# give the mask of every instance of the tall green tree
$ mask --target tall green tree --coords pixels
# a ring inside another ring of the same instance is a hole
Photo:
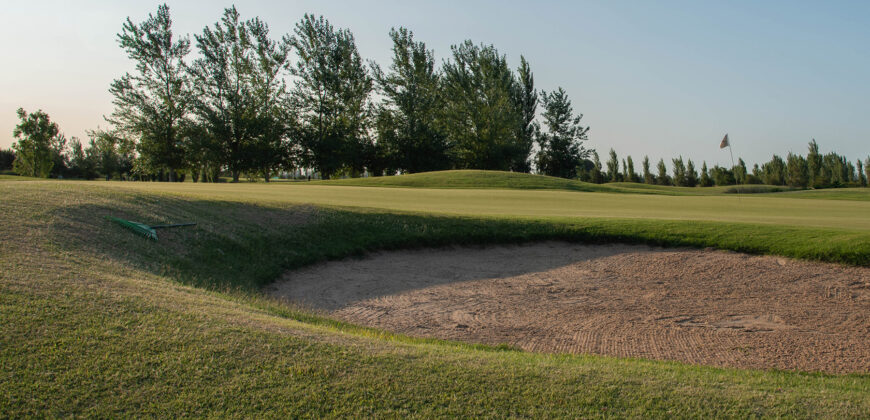
[[[235,183],[242,172],[260,173],[268,181],[271,171],[284,161],[286,148],[284,142],[286,136],[283,107],[286,90],[283,74],[287,64],[290,47],[286,40],[276,41],[270,38],[268,26],[258,18],[243,21],[236,7],[226,8],[221,20],[195,37],[200,55],[190,68],[197,95],[195,110],[204,130],[193,129],[188,133],[190,154],[188,161],[193,171],[200,172],[216,165],[213,159],[218,158],[227,165]],[[213,152],[219,150],[219,155]]]
[[[606,163],[607,167],[607,177],[609,182],[619,182],[621,179],[619,171],[619,160],[617,154],[614,149],[611,148],[609,152],[609,158]]]
[[[870,185],[870,157],[867,157],[864,162],[864,171],[865,187],[869,185]]]
[[[711,170],[711,176],[714,182],[717,186],[721,186],[734,185],[736,182],[733,171],[732,170],[715,165]]]
[[[98,129],[87,132],[90,140],[88,153],[92,156],[91,160],[94,164],[95,171],[101,174],[107,181],[120,172],[122,161],[121,154],[118,149],[122,146],[122,139],[113,133]]]
[[[72,137],[70,144],[70,170],[72,177],[90,180],[97,176],[95,159],[85,149],[80,139],[76,137]]]
[[[377,125],[378,129],[378,142],[385,150],[387,164],[391,169],[411,173],[448,169],[450,164],[447,148],[446,136],[439,129],[437,119],[443,101],[440,90],[440,74],[436,71],[434,52],[427,49],[425,43],[414,41],[413,32],[401,27],[390,31],[390,36],[393,42],[393,57],[391,65],[386,73],[373,63],[373,75],[378,87],[379,92],[386,99],[378,111]]]
[[[364,165],[364,154],[367,143],[371,111],[368,99],[373,87],[373,81],[358,52],[353,35],[346,29],[337,30],[324,18],[306,14],[296,25],[293,36],[287,40],[299,58],[291,72],[296,78],[290,101],[301,122],[296,132],[302,146],[304,162],[319,172],[323,178],[327,179],[344,169],[357,173]]]
[[[686,166],[686,186],[690,187],[694,187],[698,185],[699,181],[698,174],[696,170],[695,166],[692,160],[688,158]]]
[[[709,175],[708,168],[704,160],[700,173],[699,184],[702,187],[709,187],[713,185],[713,181]]]
[[[649,184],[655,184],[656,182],[655,177],[650,170],[650,164],[648,156],[644,156],[642,163],[643,171],[643,179],[644,183]]]
[[[543,116],[545,131],[539,134],[538,141],[540,150],[537,155],[537,166],[540,172],[550,176],[554,176],[572,179],[577,176],[577,168],[581,161],[589,156],[590,151],[582,145],[587,139],[588,128],[580,125],[582,114],[578,115],[574,114],[571,102],[566,92],[561,87],[550,93],[542,92],[541,95],[544,109]]]
[[[788,185],[792,187],[805,188],[809,185],[809,169],[807,160],[802,156],[790,152],[787,157],[786,166],[787,179],[786,181]]]
[[[779,155],[774,155],[770,161],[762,165],[762,179],[765,184],[772,185],[785,185],[787,177],[786,164],[784,160]]]
[[[174,37],[168,5],[158,6],[157,15],[150,14],[144,22],[135,25],[129,17],[118,35],[118,42],[136,66],[135,74],[128,73],[113,82],[110,88],[115,108],[108,120],[127,137],[138,139],[138,148],[142,167],[153,172],[166,172],[170,181],[176,180],[176,171],[184,166],[183,146],[181,133],[185,128],[193,97],[184,59],[191,49],[188,37]]]
[[[686,167],[684,162],[682,156],[672,160],[673,184],[676,186],[687,186],[687,180]]]
[[[602,169],[602,165],[599,156],[597,152],[593,150],[592,152],[593,160],[593,167],[591,171],[590,182],[597,184],[601,184],[605,182],[605,178]]]
[[[455,166],[463,168],[498,170],[509,170],[528,159],[528,150],[524,141],[519,135],[523,122],[523,113],[516,103],[517,82],[505,58],[493,46],[475,45],[470,40],[452,47],[452,59],[443,65],[443,92],[445,100],[441,116],[442,128],[446,134]]]
[[[657,171],[658,173],[656,177],[656,181],[658,185],[671,185],[671,180],[667,173],[667,168],[665,164],[663,159],[660,160],[657,165]]]
[[[52,146],[58,142],[58,138],[62,136],[56,123],[52,122],[47,114],[41,110],[29,114],[22,108],[17,109],[17,115],[20,120],[13,130],[13,137],[18,140],[12,146],[16,157],[12,168],[20,175],[45,178],[49,176],[55,164],[55,148]]]
[[[631,182],[639,182],[640,180],[638,175],[635,171],[633,160],[631,156],[627,156],[627,158],[625,162],[626,166],[624,172],[626,175],[626,181]]]
[[[529,64],[523,55],[520,56],[521,63],[517,70],[517,81],[515,88],[514,101],[520,112],[519,131],[517,135],[517,148],[511,168],[512,171],[527,173],[531,171],[529,160],[539,127],[535,121],[539,99],[534,83],[534,77]]]
[[[738,184],[747,184],[747,173],[748,173],[746,165],[742,158],[738,158],[738,162],[736,166],[732,169],[735,179]]]
[[[294,129],[295,123],[292,112],[288,112],[285,102],[288,88],[284,77],[289,66],[289,57],[291,50],[289,39],[285,37],[277,40],[271,38],[269,26],[258,18],[247,20],[245,25],[252,41],[254,66],[250,72],[254,107],[256,111],[253,132],[255,140],[248,156],[250,169],[260,174],[268,182],[273,172],[293,166],[291,151],[292,147],[287,136]]]
[[[827,180],[824,179],[824,175],[822,173],[822,163],[823,165],[822,155],[820,154],[818,145],[813,138],[808,145],[807,161],[810,187],[811,186],[815,188],[823,186],[827,184]]]

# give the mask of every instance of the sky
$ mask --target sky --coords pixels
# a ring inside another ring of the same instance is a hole
[[[284,1],[236,1],[243,18],[260,17],[269,24],[275,37],[289,33],[306,12],[324,16],[335,26],[353,31],[361,55],[387,67],[391,54],[390,27],[406,26],[434,52],[439,63],[450,58],[450,46],[466,40],[493,45],[516,67],[523,54],[532,66],[537,87],[549,91],[563,86],[590,131],[587,146],[597,149],[604,159],[610,148],[639,162],[647,154],[653,162],[679,155],[710,164],[731,165],[728,152],[717,147],[724,133],[729,133],[735,155],[751,163],[768,161],[773,154],[805,153],[807,143],[815,137],[823,152],[836,151],[853,160],[870,156],[870,2],[738,1],[411,1]],[[86,130],[107,126],[103,117],[112,111],[109,84],[134,66],[117,44],[116,35],[127,17],[138,23],[157,10],[158,2],[84,0],[80,1],[7,2],[0,19],[0,148],[13,144],[12,131],[17,122],[16,109],[45,110],[68,137],[86,138]],[[230,3],[190,0],[168,2],[177,34],[193,34],[214,23]]]

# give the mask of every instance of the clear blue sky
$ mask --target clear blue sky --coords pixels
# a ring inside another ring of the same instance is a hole
[[[815,137],[824,151],[834,150],[854,160],[870,154],[870,2],[730,1],[617,2],[421,1],[240,1],[235,3],[244,17],[259,16],[269,23],[276,36],[289,32],[305,12],[324,15],[336,26],[352,29],[362,55],[386,66],[390,55],[389,28],[405,25],[434,50],[439,61],[449,57],[449,47],[466,39],[493,44],[515,65],[523,53],[531,63],[538,87],[549,90],[561,86],[567,90],[584,123],[591,126],[589,144],[603,155],[612,147],[621,155],[632,154],[638,162],[646,153],[653,161],[681,154],[700,162],[727,164],[730,157],[716,147],[724,132],[730,133],[736,154],[751,162],[766,161],[773,153],[806,152],[806,143]],[[47,111],[68,136],[85,137],[85,130],[104,124],[101,116],[111,111],[109,82],[133,67],[116,43],[115,36],[127,16],[138,22],[157,9],[158,2],[76,1],[8,2],[0,18],[0,147],[10,146],[17,107]],[[200,1],[169,1],[178,33],[194,33],[217,20],[226,4]]]

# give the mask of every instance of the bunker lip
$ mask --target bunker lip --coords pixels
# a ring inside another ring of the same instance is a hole
[[[265,290],[272,295],[328,312],[331,316],[354,323],[410,335],[491,344],[509,344],[529,351],[589,354],[668,360],[722,367],[816,371],[835,373],[870,373],[870,269],[712,250],[666,249],[632,245],[590,245],[548,242],[522,246],[466,247],[377,253],[365,258],[331,262],[288,273]]]

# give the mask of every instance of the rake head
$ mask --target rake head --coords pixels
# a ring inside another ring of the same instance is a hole
[[[142,235],[147,238],[152,239],[156,241],[158,239],[156,231],[151,227],[147,225],[140,223],[114,217],[110,216],[107,216],[107,219],[138,234]]]

